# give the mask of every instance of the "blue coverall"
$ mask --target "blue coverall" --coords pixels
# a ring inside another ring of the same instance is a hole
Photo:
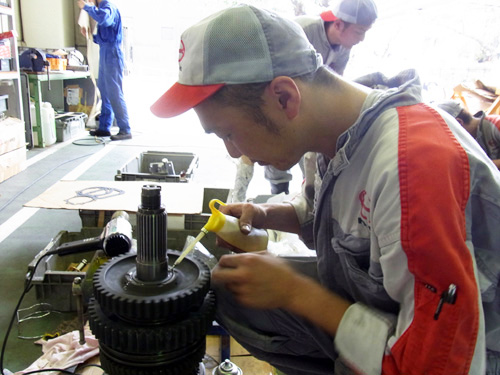
[[[85,4],[84,9],[98,23],[97,33],[94,37],[94,42],[100,46],[99,74],[98,81],[98,87],[100,91],[102,102],[102,106],[99,121],[99,130],[104,131],[109,131],[113,123],[115,116],[120,134],[127,134],[131,132],[127,107],[124,97],[122,87],[124,64],[123,53],[121,49],[121,44],[123,38],[121,16],[119,11],[115,5],[106,0],[102,0],[97,7],[90,4]]]

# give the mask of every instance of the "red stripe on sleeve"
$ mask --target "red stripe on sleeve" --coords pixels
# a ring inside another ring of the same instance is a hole
[[[401,212],[401,235],[402,245],[407,257],[409,270],[415,277],[414,317],[410,326],[392,347],[391,354],[385,356],[383,363],[383,374],[413,374],[454,375],[467,374],[475,349],[479,320],[478,297],[472,257],[465,243],[465,209],[469,196],[469,167],[467,155],[453,135],[445,122],[437,112],[422,103],[414,106],[398,107],[399,123],[398,169],[400,186]],[[451,283],[457,286],[456,300],[454,304],[444,303],[436,321],[434,317],[442,292],[448,289]]]

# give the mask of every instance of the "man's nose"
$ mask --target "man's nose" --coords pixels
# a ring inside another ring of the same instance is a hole
[[[230,141],[224,140],[224,143],[227,150],[229,154],[232,158],[238,158],[242,156],[242,154]]]

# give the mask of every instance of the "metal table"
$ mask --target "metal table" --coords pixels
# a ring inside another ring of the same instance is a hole
[[[45,147],[45,144],[43,140],[42,128],[41,111],[42,96],[41,89],[41,83],[44,82],[57,81],[75,79],[87,78],[90,76],[90,72],[86,71],[51,71],[48,76],[46,72],[28,72],[29,83],[33,85],[33,91],[35,104],[36,122],[37,126],[33,126],[32,130],[37,132],[38,146],[36,147]]]

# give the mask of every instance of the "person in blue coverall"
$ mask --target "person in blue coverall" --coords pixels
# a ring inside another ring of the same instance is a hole
[[[102,137],[110,136],[112,140],[124,140],[132,138],[127,107],[124,97],[122,86],[124,65],[123,53],[121,49],[121,44],[123,38],[121,16],[117,7],[109,1],[105,0],[78,0],[78,6],[89,14],[97,23],[97,34],[94,35],[94,40],[100,47],[98,87],[100,91],[102,101],[102,105],[98,129],[90,131],[90,135]],[[110,130],[115,116],[119,131],[116,135],[111,135]]]

